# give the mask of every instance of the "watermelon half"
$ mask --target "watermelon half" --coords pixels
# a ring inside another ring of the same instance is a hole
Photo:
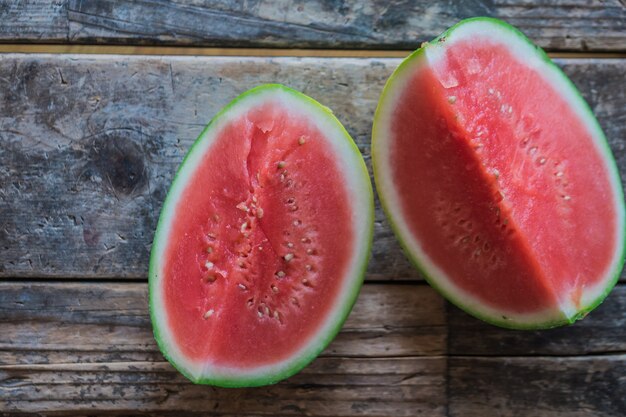
[[[347,132],[328,109],[307,96],[280,85],[264,85],[242,94],[221,111],[203,131],[182,163],[165,200],[152,247],[149,277],[151,316],[155,337],[163,354],[176,368],[193,382],[228,387],[257,386],[276,382],[297,372],[319,354],[335,336],[350,312],[361,286],[370,251],[373,231],[373,192],[362,156]]]
[[[372,149],[376,188],[393,228],[410,259],[436,289],[455,304],[471,314],[493,324],[514,328],[546,328],[574,322],[598,305],[606,297],[618,279],[624,260],[624,198],[616,165],[599,124],[575,87],[541,50],[509,24],[490,18],[473,18],[459,23],[405,59],[388,81],[378,104],[373,129]]]

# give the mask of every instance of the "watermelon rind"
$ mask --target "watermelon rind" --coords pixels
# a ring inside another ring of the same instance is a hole
[[[546,329],[571,324],[585,316],[603,302],[618,281],[624,262],[626,247],[625,242],[626,230],[624,196],[618,169],[603,131],[589,106],[573,83],[541,48],[532,43],[521,31],[501,20],[488,17],[477,17],[463,20],[451,27],[433,40],[412,53],[399,65],[387,81],[380,98],[374,118],[372,133],[372,162],[375,182],[381,205],[402,248],[413,266],[422,274],[426,281],[449,301],[469,314],[489,323],[500,327],[524,330]],[[614,196],[614,204],[618,223],[615,255],[610,270],[599,287],[584,291],[580,308],[558,308],[526,315],[503,314],[500,310],[485,305],[468,293],[447,282],[445,275],[423,252],[412,243],[408,228],[402,225],[401,215],[396,213],[391,195],[393,186],[385,175],[386,169],[385,164],[391,163],[384,157],[386,133],[385,118],[396,97],[401,93],[403,82],[419,65],[427,62],[428,58],[437,59],[439,42],[446,42],[467,35],[479,34],[509,45],[516,55],[523,55],[527,64],[536,69],[565,97],[589,130],[610,174]]]
[[[367,169],[360,151],[350,135],[330,110],[313,99],[295,90],[279,84],[265,84],[251,89],[241,94],[217,113],[200,134],[183,160],[175,176],[162,208],[152,246],[149,268],[149,304],[154,336],[163,355],[177,370],[194,383],[235,388],[261,386],[276,383],[299,372],[321,353],[335,337],[342,327],[356,301],[363,282],[371,251],[374,221],[374,199],[372,186]],[[264,99],[280,96],[312,118],[327,136],[329,144],[344,166],[344,171],[353,204],[355,228],[355,248],[350,264],[349,274],[343,277],[343,285],[328,317],[314,337],[292,357],[276,365],[267,365],[250,371],[239,368],[224,369],[205,364],[190,363],[178,349],[169,334],[165,309],[161,306],[159,269],[167,241],[169,223],[176,210],[176,204],[189,176],[193,174],[193,169],[212,142],[214,135],[233,114],[242,113]]]

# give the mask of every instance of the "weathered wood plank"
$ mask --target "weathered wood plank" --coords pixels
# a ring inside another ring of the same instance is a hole
[[[88,364],[0,365],[0,409],[11,412],[52,412],[58,415],[95,410],[99,413],[124,414],[143,414],[153,412],[211,412],[211,415],[338,416],[364,415],[369,416],[412,416],[418,413],[436,416],[444,416],[445,398],[445,358],[439,357],[377,359],[320,358],[299,374],[274,386],[235,390],[193,385],[165,362],[123,362]]]
[[[399,59],[305,58],[159,57],[48,55],[4,55],[0,61],[0,265],[0,276],[31,277],[146,277],[149,251],[160,207],[175,170],[193,141],[211,117],[224,105],[241,92],[258,84],[280,81],[312,96],[331,108],[356,140],[368,164],[371,121],[384,82],[398,63]],[[558,63],[580,88],[599,118],[607,134],[621,170],[622,180],[626,179],[626,94],[623,88],[624,59],[558,60]],[[420,278],[402,254],[377,202],[374,246],[367,279],[383,280]]]
[[[132,283],[44,283],[0,282],[0,411],[40,412],[54,410],[59,414],[96,409],[100,412],[128,413],[166,411],[210,411],[217,415],[310,415],[314,416],[381,415],[410,416],[419,412],[429,415],[443,415],[445,400],[445,359],[441,355],[445,350],[444,303],[428,286],[382,285],[367,285],[339,336],[323,354],[301,373],[273,387],[241,390],[226,390],[192,385],[163,360],[153,340],[147,309],[147,285]]]
[[[0,40],[12,42],[43,42],[157,44],[249,47],[378,48],[415,49],[421,42],[429,40],[462,18],[487,15],[502,18],[519,27],[540,45],[551,50],[596,51],[626,51],[625,8],[621,1],[546,1],[529,3],[523,0],[455,2],[404,1],[400,0],[336,1],[296,1],[250,2],[141,0],[137,1],[101,0],[95,1],[57,0],[44,8],[39,0],[12,2],[4,0],[0,4],[0,18],[4,22],[0,32]]]
[[[2,330],[0,341],[0,364],[91,363],[126,361],[154,362],[163,360],[154,341],[147,309],[147,284],[83,283],[36,283],[0,282],[0,322]],[[351,315],[338,336],[322,355],[328,357],[380,357],[434,355],[443,354],[446,346],[445,312],[443,300],[428,286],[378,285],[366,285]]]
[[[626,416],[626,355],[615,355],[563,358],[550,357],[492,358],[465,358],[451,357],[448,361],[448,415],[452,417],[482,417],[486,416],[509,417],[587,417],[591,416],[616,417]]]
[[[498,328],[475,319],[448,303],[447,310],[448,340],[448,354],[455,355],[498,356],[529,355],[575,355],[616,354],[626,352],[626,286],[618,285],[609,296],[604,303],[582,320],[571,326],[539,331],[515,331]]]

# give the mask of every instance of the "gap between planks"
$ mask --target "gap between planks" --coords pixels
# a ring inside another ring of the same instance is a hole
[[[173,46],[144,46],[122,45],[91,45],[39,44],[0,44],[0,53],[36,53],[59,54],[93,54],[167,56],[235,56],[258,57],[334,57],[357,58],[404,58],[410,54],[413,50],[369,50],[347,49],[297,49],[251,48],[224,48]],[[547,52],[551,58],[586,58],[603,59],[626,58],[626,53],[584,52]]]

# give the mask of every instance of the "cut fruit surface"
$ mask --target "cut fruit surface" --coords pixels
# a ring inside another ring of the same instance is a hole
[[[163,353],[182,373],[195,382],[227,386],[249,386],[273,383],[296,372],[308,363],[332,340],[350,311],[362,282],[371,243],[373,222],[373,199],[371,185],[363,160],[353,141],[329,110],[302,94],[278,85],[266,85],[249,91],[232,102],[207,127],[193,146],[178,172],[164,204],[151,255],[150,282],[151,314],[156,338]]]
[[[463,21],[407,58],[389,79],[379,103],[374,122],[372,151],[376,184],[384,208],[409,257],[423,271],[430,283],[456,304],[472,314],[497,325],[518,328],[549,327],[575,321],[599,304],[616,282],[623,263],[624,241],[624,203],[620,180],[607,142],[594,116],[573,85],[548,57],[513,27],[495,19],[477,18]]]

